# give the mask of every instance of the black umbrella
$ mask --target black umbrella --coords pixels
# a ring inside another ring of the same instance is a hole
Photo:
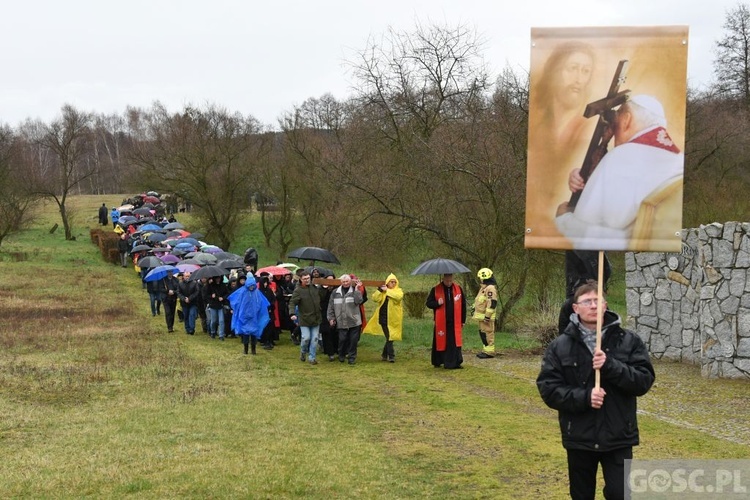
[[[146,215],[146,216],[150,215],[151,211],[147,208],[139,208],[134,210],[133,209],[133,214],[140,215]]]
[[[243,257],[239,255],[229,252],[218,252],[213,254],[219,261],[231,259],[232,260],[238,260],[242,261]]]
[[[134,253],[142,251],[149,251],[153,249],[151,246],[143,244],[138,244],[140,245],[137,245],[131,249],[131,253]]]
[[[470,269],[458,262],[450,259],[436,258],[422,263],[410,273],[413,275],[424,275],[435,274],[439,275],[446,274],[453,274],[470,272]]]
[[[155,268],[163,265],[163,262],[155,256],[149,256],[141,258],[137,261],[137,265],[142,268]]]
[[[244,268],[246,263],[241,259],[224,259],[218,261],[216,265],[223,268],[228,269],[237,269]]]
[[[190,238],[199,239],[204,237],[204,234],[197,232],[193,232],[195,233],[190,233],[189,236]]]
[[[340,263],[336,256],[329,251],[325,249],[317,247],[300,247],[288,253],[287,257],[302,259],[313,261],[321,261],[336,264],[340,264]]]
[[[201,268],[193,272],[188,280],[199,280],[203,278],[210,278],[214,277],[223,276],[229,274],[229,270],[223,268],[219,266],[210,265]]]
[[[146,237],[146,239],[151,242],[159,242],[164,240],[168,238],[167,237],[164,233],[155,232],[150,234]]]

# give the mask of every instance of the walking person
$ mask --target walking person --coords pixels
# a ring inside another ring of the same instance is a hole
[[[384,335],[385,341],[381,356],[382,361],[395,362],[395,353],[393,342],[402,339],[403,308],[402,304],[404,293],[400,287],[397,277],[393,274],[389,274],[384,285],[380,286],[372,295],[372,299],[377,303],[377,307],[373,315],[365,327],[364,333],[378,335]]]
[[[360,306],[363,302],[362,292],[358,289],[361,285],[360,281],[353,282],[350,275],[345,274],[340,277],[341,285],[332,292],[329,303],[327,314],[327,318],[331,327],[335,326],[338,332],[338,358],[341,363],[347,358],[350,365],[354,365],[356,361],[358,343],[361,331],[362,317]]]
[[[256,345],[266,327],[270,321],[269,309],[270,305],[266,297],[258,288],[254,276],[250,273],[235,291],[228,296],[228,302],[232,311],[231,329],[240,336],[243,346],[244,354],[248,355],[248,348],[250,345],[252,355],[256,355]]]
[[[268,309],[269,318],[272,320],[266,324],[261,336],[261,343],[264,349],[269,350],[274,349],[274,337],[275,327],[273,319],[274,319],[274,311],[276,304],[276,299],[275,294],[271,287],[270,280],[270,275],[263,273],[260,277],[258,282],[259,286],[258,290],[264,295],[269,304]]]
[[[130,248],[130,244],[129,237],[127,233],[122,233],[118,242],[118,249],[121,267],[126,268],[128,264],[128,256]]]
[[[309,359],[311,365],[317,365],[316,355],[317,341],[320,323],[322,319],[320,307],[321,294],[319,288],[311,285],[311,277],[309,272],[303,270],[300,274],[300,285],[295,288],[289,301],[288,309],[291,321],[298,321],[301,332],[300,351],[300,360],[304,362]]]
[[[103,226],[107,226],[109,222],[108,217],[108,210],[105,203],[102,203],[101,207],[99,208],[98,215],[99,224]]]
[[[225,339],[224,307],[228,294],[228,290],[226,286],[223,282],[223,277],[219,277],[209,278],[203,290],[203,297],[207,307],[207,312],[209,316],[209,327],[211,339],[218,336],[221,341]]]
[[[149,281],[145,282],[146,286],[146,290],[149,296],[150,301],[150,305],[152,316],[155,316],[161,314],[160,308],[162,303],[161,301],[162,297],[162,284],[161,280],[156,280],[154,281]]]
[[[321,285],[321,308],[322,320],[320,326],[320,332],[324,354],[328,356],[328,361],[333,362],[338,354],[338,333],[333,325],[331,325],[327,318],[327,313],[333,288],[327,285]],[[327,275],[326,279],[335,279],[334,275]]]
[[[463,361],[462,352],[462,328],[466,321],[466,305],[465,296],[461,287],[453,281],[453,274],[443,274],[441,282],[431,289],[426,302],[426,306],[434,311],[434,320],[433,341],[431,355],[431,361],[434,367],[444,366],[445,369],[461,369]]]
[[[478,353],[477,357],[481,359],[489,359],[495,357],[494,335],[496,315],[495,311],[498,303],[498,293],[495,279],[491,269],[487,268],[483,268],[478,271],[477,276],[481,284],[474,302],[473,308],[473,319],[478,321],[479,333],[483,346],[482,352]]]
[[[120,214],[119,210],[115,207],[112,207],[110,214],[110,216],[114,229],[117,225],[118,219],[120,218]]]
[[[624,498],[624,461],[633,458],[632,448],[640,443],[637,421],[637,398],[648,392],[655,380],[655,373],[645,345],[638,335],[621,327],[620,316],[606,309],[606,298],[599,304],[597,281],[588,281],[576,289],[570,325],[547,348],[536,383],[541,396],[546,405],[558,411],[562,442],[567,454],[570,496],[574,499],[594,499],[596,494],[596,481],[598,468],[601,463],[604,480],[604,497],[609,499]],[[598,315],[602,313],[601,348],[597,347],[596,333]],[[600,370],[600,387],[595,389],[595,370]]]
[[[184,317],[184,325],[186,334],[194,335],[196,321],[198,314],[198,309],[200,293],[197,281],[190,280],[191,273],[187,271],[183,273],[183,279],[178,286],[178,297],[180,301]]]
[[[161,300],[164,310],[165,320],[168,331],[168,333],[172,333],[174,330],[174,324],[178,294],[179,281],[174,275],[173,270],[168,270],[166,275],[160,282]]]

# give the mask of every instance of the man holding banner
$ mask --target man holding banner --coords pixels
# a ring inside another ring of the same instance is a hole
[[[563,333],[550,344],[544,356],[537,383],[541,397],[548,406],[558,411],[563,446],[567,451],[571,499],[595,499],[597,470],[601,463],[605,483],[604,496],[609,499],[624,497],[624,460],[632,458],[632,447],[639,444],[639,433],[637,423],[637,397],[647,393],[656,377],[645,345],[636,333],[621,328],[619,315],[606,309],[606,300],[598,301],[597,282],[589,281],[575,291],[571,322]],[[597,321],[602,310],[601,348],[596,347]],[[601,377],[600,387],[595,382],[595,370],[600,370]]]

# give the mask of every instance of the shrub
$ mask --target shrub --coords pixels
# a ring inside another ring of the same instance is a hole
[[[423,317],[428,292],[420,291],[410,291],[404,293],[404,299],[403,299],[406,311],[410,317],[419,319]]]

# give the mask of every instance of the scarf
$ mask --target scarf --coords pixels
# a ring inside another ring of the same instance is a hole
[[[448,305],[445,295],[445,287],[440,283],[435,288],[435,296],[436,300],[442,299],[444,307],[438,307],[435,311],[435,327],[436,337],[435,344],[437,352],[445,352],[447,343],[446,339],[447,335],[447,318],[446,309]],[[456,284],[452,284],[451,293],[453,301],[453,325],[455,336],[455,341],[456,347],[462,347],[461,324],[462,314],[460,289]]]

